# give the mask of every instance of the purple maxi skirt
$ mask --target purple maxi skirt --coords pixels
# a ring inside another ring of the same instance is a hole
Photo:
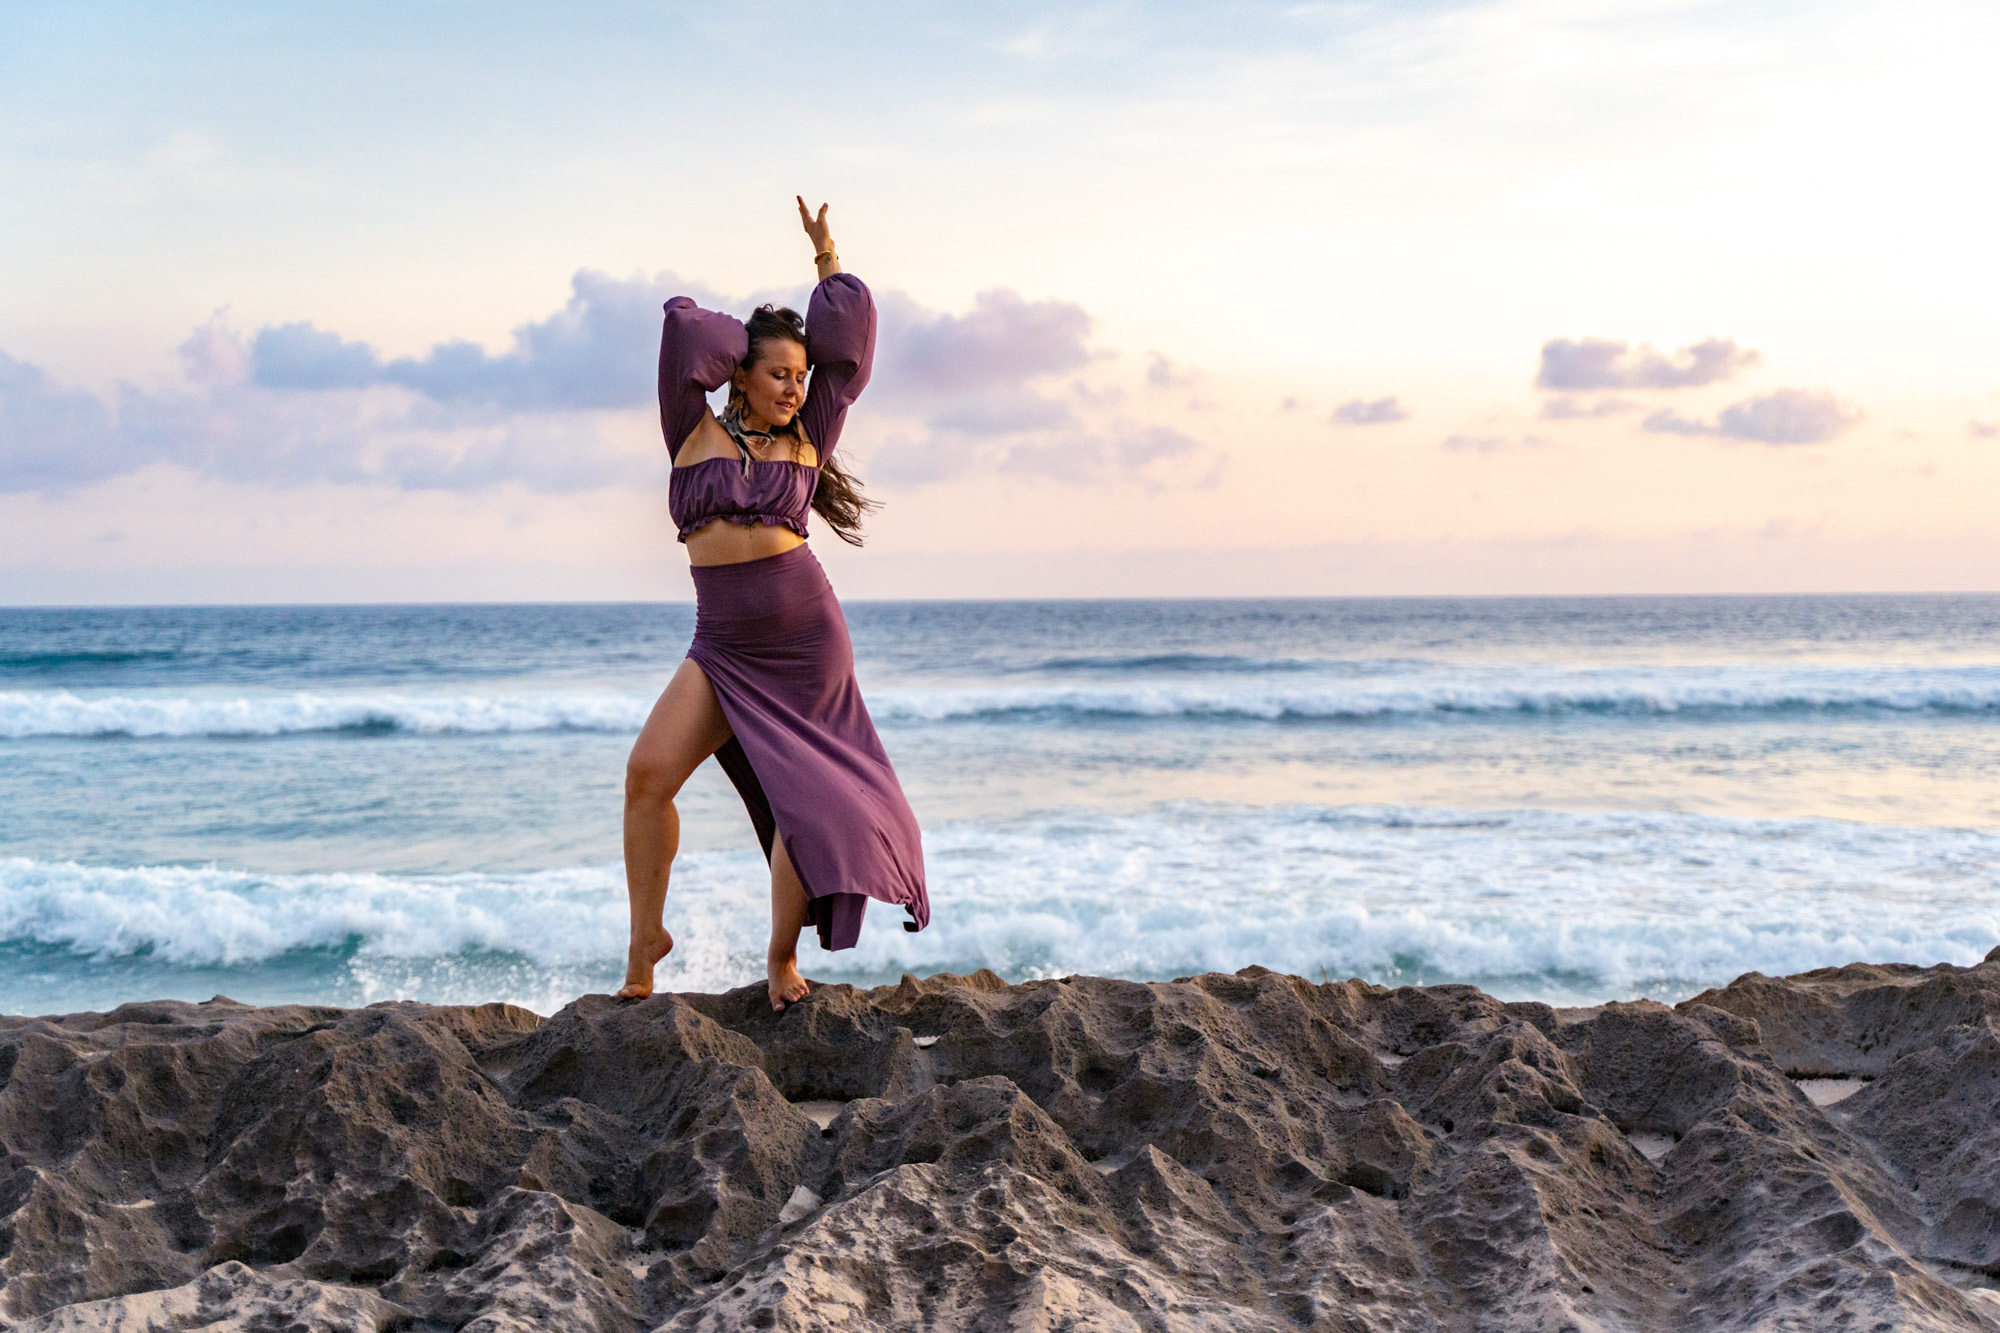
[[[779,555],[735,564],[691,567],[697,596],[696,628],[687,656],[703,669],[734,735],[715,755],[746,804],[767,860],[779,835],[809,899],[808,916],[826,950],[854,947],[869,898],[901,906],[910,915],[904,930],[921,930],[930,920],[919,829],[857,688],[848,629],[830,584],[809,547],[802,545]]]

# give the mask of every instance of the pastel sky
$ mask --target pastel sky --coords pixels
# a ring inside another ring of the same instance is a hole
[[[814,542],[847,597],[2000,589],[2000,78],[2000,8],[1989,0],[1043,4],[509,3],[439,0],[0,5],[0,603],[684,599],[692,592],[664,507],[667,471],[652,400],[660,301],[679,292],[732,309],[806,294],[812,268],[791,195],[829,201],[844,263],[871,284],[883,312],[878,370],[841,446],[883,505],[860,552]]]

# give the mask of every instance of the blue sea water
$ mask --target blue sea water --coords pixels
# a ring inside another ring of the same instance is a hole
[[[808,976],[855,983],[986,966],[1015,979],[1082,972],[1152,978],[1249,965],[1388,983],[1467,981],[1507,997],[1678,999],[1752,969],[1776,973],[1857,960],[1971,963],[2000,941],[2000,596],[857,603],[848,606],[862,687],[924,828],[935,924],[912,936],[882,911],[851,953],[804,952]],[[59,1012],[160,996],[337,1002],[509,1000],[543,1012],[619,981],[626,916],[618,847],[622,764],[633,735],[687,645],[691,606],[620,605],[0,610],[0,1012]],[[760,858],[736,796],[711,764],[682,796],[683,846],[668,911],[679,944],[662,973],[672,989],[718,989],[760,976],[767,908]]]

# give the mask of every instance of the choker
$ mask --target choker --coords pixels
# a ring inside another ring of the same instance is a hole
[[[743,424],[739,405],[731,403],[718,420],[738,449],[741,460],[742,476],[747,479],[750,475],[750,464],[754,461],[761,461],[753,450],[769,447],[775,440],[774,432],[751,430]]]

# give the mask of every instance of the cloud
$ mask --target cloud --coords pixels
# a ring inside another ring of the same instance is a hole
[[[193,383],[205,385],[228,385],[241,383],[249,377],[249,349],[239,337],[220,323],[222,311],[210,324],[199,328],[177,348],[185,376]]]
[[[382,367],[373,349],[364,343],[349,342],[334,333],[317,329],[308,321],[261,329],[249,346],[251,379],[260,387],[283,390],[335,390],[364,388],[382,382]]]
[[[1094,320],[1082,306],[1062,300],[1029,300],[1008,288],[979,292],[970,311],[961,314],[933,311],[898,291],[876,291],[879,323],[875,368],[864,403],[870,418],[890,417],[917,422],[924,438],[916,443],[906,437],[871,452],[871,470],[883,459],[883,478],[928,481],[958,474],[979,460],[1025,468],[1030,436],[1044,436],[1050,455],[1067,470],[1077,458],[1107,456],[1106,447],[1080,425],[1075,405],[1092,406],[1112,398],[1078,381],[1065,401],[1043,387],[1045,379],[1079,370],[1099,358],[1086,345]]]
[[[1126,401],[1127,395],[1126,390],[1117,384],[1094,385],[1080,377],[1071,380],[1068,389],[1070,399],[1079,406],[1108,409],[1118,407]]]
[[[156,390],[124,385],[109,397],[57,387],[39,368],[0,355],[0,492],[63,489],[166,463],[229,481],[277,486],[328,483],[471,491],[512,484],[548,494],[665,481],[664,457],[612,444],[593,413],[652,405],[662,302],[686,293],[712,308],[743,309],[765,298],[803,306],[808,291],[781,291],[743,302],[726,300],[672,275],[619,280],[586,270],[575,274],[563,309],[514,330],[511,349],[497,355],[463,339],[439,343],[422,356],[387,358],[371,345],[300,320],[265,327],[246,338],[212,319],[178,348],[186,383]],[[881,317],[875,376],[864,406],[865,431],[892,439],[876,451],[885,479],[935,480],[992,466],[1055,479],[1093,479],[1188,456],[1197,446],[1185,433],[1116,416],[1120,391],[1093,387],[1072,373],[1104,358],[1086,344],[1093,320],[1081,306],[997,289],[979,294],[968,313],[935,312],[896,292],[877,293]],[[1156,353],[1147,377],[1186,375]],[[1073,381],[1057,391],[1047,381],[1060,374]]]
[[[1644,343],[1635,348],[1623,341],[1594,337],[1573,340],[1558,337],[1543,344],[1535,387],[1546,390],[1573,391],[1656,389],[1673,389],[1704,386],[1731,379],[1740,371],[1757,365],[1762,360],[1757,350],[1740,347],[1732,340],[1711,337],[1681,349],[1670,359]]]
[[[1018,392],[988,395],[970,399],[935,412],[927,420],[932,429],[978,436],[992,436],[1069,427],[1075,423],[1075,413],[1063,402],[1035,393]]]
[[[1057,480],[1080,482],[1095,480],[1110,472],[1120,472],[1140,468],[1150,463],[1185,457],[1197,450],[1197,441],[1183,433],[1168,427],[1120,423],[1101,433],[1071,435],[1025,441],[1011,448],[1001,462],[1004,469]]]
[[[513,484],[541,494],[571,494],[615,485],[657,483],[665,477],[665,461],[613,451],[586,429],[538,430],[530,423],[514,422],[490,438],[482,438],[463,448],[411,445],[391,452],[371,479],[407,490],[475,491]]]
[[[1386,424],[1406,420],[1413,414],[1393,396],[1372,400],[1354,399],[1342,404],[1332,412],[1331,422],[1341,425],[1363,425]]]
[[[877,295],[882,317],[875,373],[892,396],[942,396],[1017,391],[1027,380],[1078,369],[1093,358],[1084,344],[1094,321],[1080,305],[1060,300],[1029,301],[1009,289],[993,289],[977,294],[972,312],[962,315],[931,313],[900,294]]]
[[[317,483],[380,485],[409,490],[476,490],[511,482],[545,493],[568,493],[655,475],[645,459],[610,445],[589,418],[571,415],[520,417],[477,428],[438,429],[407,410],[407,400],[396,390],[309,394],[228,382],[228,335],[207,329],[182,346],[191,377],[225,378],[186,390],[149,390],[122,384],[109,401],[86,391],[58,389],[40,369],[0,353],[0,492],[62,491],[165,463],[231,482],[283,487]]]
[[[1129,473],[1153,463],[1187,458],[1200,448],[1196,439],[1169,427],[1116,421],[1103,430],[1036,434],[1002,443],[935,437],[918,440],[899,438],[869,452],[867,467],[869,478],[907,484],[921,484],[954,479],[977,472],[992,471],[1069,482],[1098,481],[1108,474]]]
[[[1573,397],[1559,396],[1544,400],[1540,413],[1541,420],[1555,421],[1602,418],[1637,410],[1638,404],[1625,400],[1610,398],[1604,398],[1586,406]]]
[[[108,407],[94,395],[83,391],[58,389],[41,369],[0,352],[0,491],[59,489],[103,479],[130,470],[126,451]]]
[[[1046,382],[1105,359],[1086,342],[1095,321],[1081,306],[1062,300],[1029,301],[1007,288],[979,293],[969,313],[931,312],[899,293],[877,293],[882,320],[875,372],[866,402],[872,420],[895,419],[907,426],[866,451],[868,478],[916,486],[981,473],[1005,473],[1073,483],[1099,481],[1192,456],[1199,444],[1182,431],[1111,415],[1124,395],[1076,379],[1067,384],[1067,398],[1056,397]],[[1185,387],[1196,375],[1158,352],[1150,354],[1144,378],[1153,390]]]
[[[250,378],[262,388],[299,391],[349,390],[387,384],[407,388],[437,403],[548,411],[633,408],[654,401],[661,308],[674,295],[690,295],[709,308],[743,311],[767,299],[804,308],[810,291],[783,291],[737,303],[671,274],[622,280],[586,269],[573,275],[571,297],[561,312],[514,329],[512,350],[497,356],[464,339],[438,344],[423,356],[384,360],[372,347],[300,321],[260,330],[249,345]],[[1084,343],[1093,322],[1084,308],[1068,301],[1030,301],[1005,288],[979,293],[970,312],[960,315],[930,311],[897,292],[877,293],[880,322],[872,399],[949,401],[948,411],[985,432],[1017,428],[1003,423],[1033,421],[1044,427],[1068,423],[1064,410],[1026,387],[1028,380],[1079,368],[1092,359]]]
[[[735,302],[670,274],[628,280],[584,269],[572,276],[570,297],[562,311],[514,329],[512,350],[496,356],[468,340],[439,343],[423,356],[385,360],[370,346],[300,321],[263,329],[250,342],[251,379],[262,388],[315,391],[398,385],[441,403],[482,404],[515,410],[582,410],[631,408],[653,402],[662,305],[674,295],[691,295],[704,306],[741,312],[767,299],[804,308],[809,291],[783,291]],[[1084,343],[1093,323],[1084,308],[1066,300],[1029,301],[1009,289],[982,291],[967,314],[936,313],[895,292],[877,293],[881,316],[874,381],[890,397],[1004,398],[1032,378],[1078,369],[1092,359]]]
[[[1863,413],[1839,401],[1830,391],[1789,388],[1734,403],[1723,409],[1714,423],[1687,418],[1667,408],[1646,417],[1641,428],[1649,432],[1741,440],[1780,446],[1824,443],[1863,419]]]
[[[1967,423],[1967,432],[1970,437],[1976,439],[1993,439],[2000,438],[2000,423],[1989,423],[1974,420]]]
[[[300,321],[260,330],[250,344],[251,380],[265,389],[317,391],[355,389],[387,384],[411,389],[437,402],[533,411],[620,409],[651,403],[656,390],[658,340],[664,302],[675,295],[692,294],[705,304],[721,304],[715,296],[665,273],[654,279],[619,279],[584,269],[572,277],[570,298],[563,309],[546,319],[521,325],[513,331],[513,349],[496,357],[470,341],[456,340],[436,345],[424,356],[384,361],[372,347]]]
[[[1156,389],[1166,389],[1192,386],[1196,378],[1193,373],[1180,368],[1172,360],[1159,353],[1151,353],[1146,376],[1148,385]]]
[[[1548,440],[1541,436],[1531,434],[1514,437],[1495,435],[1483,435],[1475,436],[1454,434],[1441,442],[1440,447],[1449,451],[1491,453],[1513,448],[1539,448],[1548,444]]]

